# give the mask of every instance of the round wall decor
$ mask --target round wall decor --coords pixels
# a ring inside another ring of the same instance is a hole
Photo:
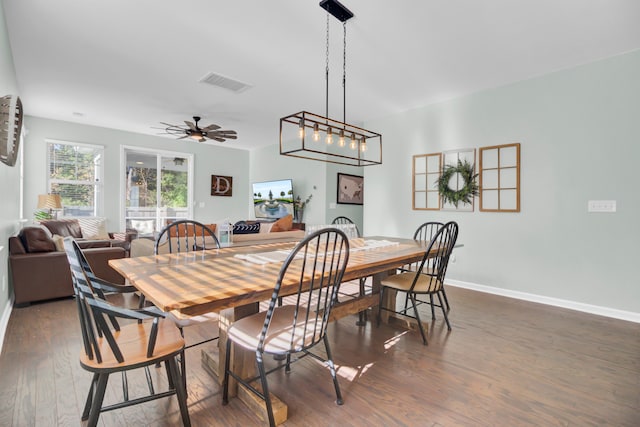
[[[22,124],[23,111],[22,104],[18,96],[8,95],[0,98],[0,161],[10,166],[14,166],[17,158],[19,147]]]
[[[462,163],[459,159],[457,165],[446,165],[441,176],[437,181],[438,190],[442,198],[443,202],[447,202],[453,204],[457,208],[460,202],[464,204],[472,204],[472,197],[477,196],[479,192],[479,188],[476,179],[479,174],[474,174],[474,166],[466,160]],[[451,179],[455,174],[459,174],[462,182],[462,187],[456,190],[450,188],[449,184]]]

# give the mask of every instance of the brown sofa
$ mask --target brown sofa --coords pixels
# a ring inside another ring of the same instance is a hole
[[[77,219],[59,219],[57,220],[49,220],[41,221],[40,225],[46,227],[55,238],[59,236],[63,237],[73,237],[79,244],[82,249],[101,247],[120,247],[124,248],[128,255],[131,241],[138,237],[136,230],[128,230],[123,233],[105,232],[100,232],[95,229],[87,233],[81,227],[81,220]],[[101,237],[86,237],[87,234],[99,234]]]
[[[32,302],[70,296],[74,294],[69,266],[66,255],[61,246],[56,247],[56,243],[48,232],[41,227],[24,227],[17,236],[9,238],[9,266],[11,282],[13,286],[16,306],[24,306]],[[83,250],[96,276],[115,283],[123,284],[125,279],[108,265],[109,259],[116,259],[125,257],[125,249],[121,247],[112,247],[109,241],[104,242],[86,241],[82,245],[89,248]]]

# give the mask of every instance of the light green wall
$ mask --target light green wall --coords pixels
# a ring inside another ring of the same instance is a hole
[[[119,221],[121,216],[122,208],[120,193],[120,159],[122,146],[135,146],[170,151],[194,154],[195,198],[194,219],[207,223],[226,219],[235,220],[246,217],[247,201],[246,196],[250,191],[248,174],[249,164],[249,155],[248,151],[181,140],[176,140],[72,123],[32,117],[28,117],[25,124],[28,131],[25,148],[25,217],[32,219],[36,207],[37,195],[46,192],[46,139],[52,139],[105,146],[105,210],[104,215],[108,220],[109,230],[122,230],[123,226]],[[210,196],[211,174],[233,176],[233,197]],[[204,203],[204,207],[200,207],[200,203]]]
[[[20,207],[20,194],[18,190],[20,181],[20,160],[12,168],[0,162],[0,199],[2,203],[2,209],[0,209],[0,245],[5,247],[0,253],[0,338],[4,335],[4,324],[8,312],[7,305],[9,298],[8,249],[8,239],[19,229]],[[2,3],[0,3],[0,97],[7,95],[19,95],[14,65],[9,43]]]
[[[640,192],[637,187],[637,173],[640,154],[640,50],[628,54],[411,111],[381,120],[366,123],[366,127],[384,134],[385,146],[394,146],[393,150],[385,150],[383,166],[366,168],[364,227],[368,234],[411,236],[417,226],[427,220],[456,220],[460,226],[459,242],[464,243],[448,273],[450,279],[640,314],[640,289],[638,285],[637,246],[640,239]],[[411,155],[512,143],[521,142],[521,213],[494,213],[476,212],[415,211],[411,209]],[[618,212],[611,214],[587,213],[587,200],[616,200]]]

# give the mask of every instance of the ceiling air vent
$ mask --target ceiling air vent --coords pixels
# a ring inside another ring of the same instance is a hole
[[[199,82],[205,83],[222,88],[232,91],[236,93],[241,93],[252,87],[252,86],[246,83],[236,80],[230,78],[213,72],[209,73],[199,80]]]

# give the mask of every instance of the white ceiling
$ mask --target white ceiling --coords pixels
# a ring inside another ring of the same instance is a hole
[[[195,115],[203,116],[202,124],[215,123],[238,132],[239,138],[224,145],[248,149],[278,142],[279,118],[303,110],[325,115],[325,70],[326,12],[318,6],[319,0],[253,0],[231,1],[195,0],[170,1],[166,0],[2,0],[23,104],[28,115],[156,135],[159,122],[179,124]],[[640,48],[640,0],[407,0],[403,1],[341,0],[356,16],[347,23],[347,121],[355,124],[436,102],[571,67]],[[330,17],[330,117],[342,120],[342,23]],[[211,71],[250,84],[252,88],[240,94],[197,82]],[[176,143],[197,143],[185,140]]]

